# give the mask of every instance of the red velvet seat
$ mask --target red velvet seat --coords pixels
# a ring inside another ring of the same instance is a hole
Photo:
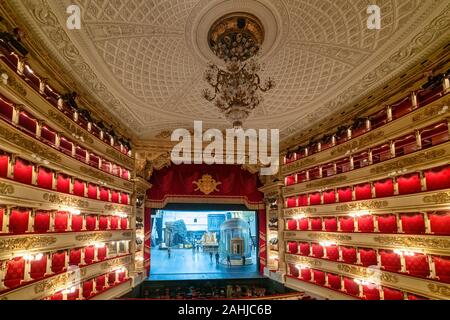
[[[435,267],[436,275],[437,279],[443,282],[450,283],[450,259],[447,257],[433,257],[433,259]]]
[[[380,294],[379,290],[376,286],[370,285],[364,285],[363,288],[363,296],[365,299],[366,300],[380,300]]]
[[[84,247],[85,259],[84,257],[85,263],[86,265],[90,264],[94,262],[95,254],[95,247],[93,246],[89,246],[85,248]]]
[[[354,218],[352,217],[339,217],[339,221],[341,230],[341,232],[354,232]]]
[[[37,183],[38,187],[51,190],[52,189],[53,181],[53,172],[49,169],[43,167],[39,167],[37,177]]]
[[[442,189],[450,188],[450,166],[449,165],[436,168],[431,169],[424,172],[426,180],[427,191],[437,190]]]
[[[421,192],[421,187],[420,178],[418,173],[414,173],[408,175],[402,176],[397,178],[399,193],[401,195]]]
[[[97,216],[93,215],[87,215],[85,216],[86,222],[86,230],[91,231],[95,230],[96,226]]]
[[[21,257],[17,257],[10,260],[8,261],[6,265],[6,273],[4,277],[4,285],[8,288],[14,288],[20,285],[24,278],[25,262],[25,260]]]
[[[81,255],[82,249],[80,248],[76,248],[78,249],[72,249],[70,250],[69,259],[69,265],[73,265],[78,266],[81,264]]]
[[[360,248],[359,251],[361,263],[364,267],[375,266],[377,266],[377,254],[375,250],[374,249],[370,249]]]
[[[298,250],[298,246],[297,242],[288,242],[288,252],[292,254],[297,254]]]
[[[322,231],[322,219],[320,218],[310,218],[311,224],[311,230],[316,231]]]
[[[102,275],[96,278],[96,291],[99,292],[103,291],[105,287],[106,283],[106,276],[104,275]]]
[[[107,251],[107,250],[106,246],[101,247],[97,248],[97,259],[100,261],[102,261],[106,259]]]
[[[324,255],[324,248],[319,244],[313,243],[312,246],[312,255],[317,258],[322,258]]]
[[[82,294],[85,299],[86,299],[90,298],[93,293],[93,288],[94,290],[93,284],[93,280],[88,280],[90,281],[85,281],[82,286]]]
[[[339,275],[328,273],[327,275],[329,287],[336,290],[340,290],[341,288],[341,280]]]
[[[370,183],[364,183],[366,184],[362,184],[355,186],[355,199],[358,200],[363,200],[370,199],[372,198],[371,187]]]
[[[310,205],[320,205],[321,203],[321,199],[320,192],[318,192],[310,194]]]
[[[9,156],[6,154],[2,153],[2,151],[0,151],[0,177],[6,178],[7,176],[8,168]]]
[[[358,226],[358,230],[361,232],[369,233],[374,232],[374,223],[373,216],[369,215],[364,215],[366,216],[360,216],[357,218]]]
[[[110,229],[113,230],[117,230],[118,228],[119,218],[116,216],[111,216],[110,219]]]
[[[76,179],[74,179],[74,181],[73,194],[77,196],[84,197],[85,188],[85,184],[83,181]]]
[[[303,219],[299,219],[298,222],[299,230],[303,231],[307,231],[309,228],[309,222],[307,218],[301,218]]]
[[[291,219],[290,218],[287,222],[288,230],[293,231],[293,230],[297,230],[297,220]]]
[[[359,296],[359,288],[358,284],[351,279],[349,278],[344,277],[344,288],[345,292],[351,295],[355,296]]]
[[[29,217],[30,213],[28,210],[24,209],[12,209],[10,216],[9,223],[9,233],[16,234],[22,234],[26,233],[28,229]]]
[[[322,271],[317,270],[313,270],[314,276],[314,282],[318,285],[324,286],[325,284],[325,273]]]
[[[309,256],[310,254],[310,245],[309,243],[301,242],[299,244],[299,253],[304,256]]]
[[[62,211],[58,211],[55,216],[54,223],[54,228],[56,232],[64,232],[67,230],[68,224],[68,217],[69,213],[67,212]]]
[[[66,256],[65,252],[57,252],[52,255],[52,262],[51,269],[53,273],[57,273],[62,271],[65,270],[65,260]]]
[[[108,216],[100,216],[99,219],[99,229],[102,230],[107,230],[108,228]]]
[[[64,174],[58,174],[57,179],[57,191],[59,192],[66,193],[70,193],[70,186],[71,178],[68,176]]]
[[[301,274],[301,278],[306,281],[310,281],[311,279],[311,269],[307,268],[303,268],[305,269],[301,269],[300,274]]]
[[[126,230],[128,227],[128,219],[124,217],[123,216],[120,220],[120,227],[122,230]]]
[[[357,260],[357,256],[356,249],[352,247],[349,247],[341,246],[342,258],[345,263],[354,264],[355,264]]]
[[[324,204],[336,203],[336,195],[334,190],[330,190],[328,191],[324,191],[323,194]]]
[[[404,297],[403,292],[397,290],[384,287],[383,290],[384,296],[384,300],[404,300]]]
[[[401,269],[401,259],[399,255],[390,250],[380,250],[381,265],[384,270],[395,272],[399,272]]]
[[[384,179],[386,180],[382,180],[375,182],[374,183],[375,190],[376,196],[377,198],[393,196],[394,194],[394,187],[393,180],[391,179]]]
[[[298,206],[308,206],[308,196],[305,194],[301,195],[299,195],[298,200]]]
[[[430,222],[431,232],[435,234],[442,235],[450,235],[450,211],[438,211],[436,212],[432,212],[428,213]]]
[[[34,232],[39,233],[45,233],[49,231],[50,227],[50,212],[46,211],[36,211],[35,213],[34,226]]]
[[[326,253],[327,258],[330,260],[337,261],[339,258],[339,249],[337,246],[333,245],[331,246],[329,246],[325,247]]]
[[[424,234],[425,232],[425,223],[424,219],[423,214],[419,213],[404,213],[400,215],[400,216],[402,224],[403,232],[409,234]]]
[[[25,160],[24,160],[17,158],[14,167],[13,172],[14,180],[23,183],[32,185],[32,173],[33,167],[31,163]]]
[[[421,277],[427,277],[431,274],[430,273],[429,265],[427,256],[422,254],[416,254],[413,256],[405,256],[405,260],[406,270],[408,274]]]
[[[347,187],[343,188],[339,188],[338,190],[339,202],[345,202],[352,201],[352,188],[350,187]]]
[[[378,229],[380,233],[397,233],[398,229],[397,224],[397,220],[395,215],[377,215]]]
[[[35,280],[43,278],[45,276],[47,264],[47,258],[44,254],[40,260],[34,260],[30,262],[30,277]]]
[[[72,231],[77,232],[82,230],[83,224],[83,216],[79,215],[72,215],[72,227],[71,225]]]
[[[336,218],[332,217],[334,218],[324,218],[325,231],[330,232],[336,232],[337,230],[337,222]]]
[[[287,207],[289,208],[296,207],[297,205],[296,201],[296,197],[291,197],[287,198]]]

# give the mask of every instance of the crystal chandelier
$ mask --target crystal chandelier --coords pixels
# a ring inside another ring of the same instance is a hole
[[[264,30],[259,20],[254,15],[239,13],[228,15],[218,20],[211,28],[209,34],[209,46],[216,56],[225,62],[225,69],[210,63],[204,75],[205,79],[214,91],[204,89],[203,96],[208,102],[214,102],[215,105],[236,128],[241,128],[244,120],[248,118],[250,114],[263,100],[260,92],[265,92],[274,87],[274,83],[270,78],[262,83],[258,74],[262,70],[261,66],[256,60],[256,55],[259,51],[264,38]]]

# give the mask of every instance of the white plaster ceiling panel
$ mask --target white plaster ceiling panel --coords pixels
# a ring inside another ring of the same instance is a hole
[[[317,124],[326,117],[354,103],[358,98],[379,87],[449,39],[445,24],[438,21],[448,18],[450,6],[440,0],[354,0],[350,1],[322,0],[71,0],[5,0],[31,37],[42,42],[57,63],[100,103],[114,101],[110,111],[130,129],[143,139],[156,137],[161,131],[175,129],[177,125],[192,126],[193,120],[205,120],[209,125],[225,129],[229,125],[215,107],[201,98],[201,91],[208,87],[203,77],[208,55],[204,55],[208,41],[200,36],[206,33],[209,21],[232,11],[249,12],[259,17],[267,30],[267,52],[263,52],[262,60],[264,67],[262,78],[272,77],[277,87],[263,95],[264,102],[255,110],[244,124],[245,126],[279,128],[284,139]],[[78,4],[82,12],[82,29],[71,32],[65,28],[67,5]],[[368,5],[374,2],[380,6],[382,14],[382,30],[369,30],[366,26]],[[431,31],[434,35],[423,38]]]

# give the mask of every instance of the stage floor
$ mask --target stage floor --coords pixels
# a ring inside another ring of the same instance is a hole
[[[147,280],[152,280],[156,281],[165,280],[194,280],[217,279],[232,279],[259,278],[261,277],[257,269],[257,264],[242,266],[233,266],[229,267],[226,265],[216,264],[214,255],[212,261],[208,252],[195,252],[190,249],[172,249],[170,258],[169,260],[167,250],[160,250],[157,248],[152,248],[151,255],[151,261],[150,276]],[[253,261],[256,261],[256,255],[254,252],[252,256]]]

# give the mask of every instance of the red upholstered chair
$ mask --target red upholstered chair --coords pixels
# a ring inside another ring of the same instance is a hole
[[[298,222],[299,230],[304,231],[310,230],[309,229],[309,223],[308,218],[301,218],[303,219],[299,219]]]
[[[86,265],[90,264],[94,262],[95,254],[95,247],[93,246],[89,246],[84,248],[85,258],[85,263]]]
[[[110,219],[110,229],[114,230],[118,229],[119,217],[117,216],[111,216]]]
[[[58,174],[57,179],[57,191],[59,192],[66,193],[70,193],[70,186],[71,178],[68,176],[64,174]]]
[[[352,217],[339,217],[339,220],[341,232],[354,232],[354,218]]]
[[[382,269],[389,271],[395,272],[399,272],[401,269],[401,257],[397,254],[390,250],[380,250],[379,255],[380,253],[381,263]]]
[[[123,193],[122,191],[121,196],[121,203],[124,204],[128,205],[129,203],[129,195],[127,193]]]
[[[371,215],[366,215],[364,216],[359,216],[357,219],[358,226],[358,230],[361,232],[369,233],[374,232],[374,223],[373,216]]]
[[[21,257],[17,257],[7,262],[6,269],[6,273],[4,277],[4,285],[8,288],[14,288],[20,285],[24,278],[25,262],[25,260]]]
[[[71,227],[73,232],[81,231],[83,226],[83,216],[79,215],[72,215],[72,225]]]
[[[73,194],[77,196],[84,197],[85,188],[85,184],[83,181],[76,179],[74,179],[74,181]]]
[[[38,187],[51,190],[52,189],[53,181],[53,173],[51,170],[44,167],[39,167],[37,177],[37,185]]]
[[[376,196],[376,198],[393,196],[394,194],[394,187],[393,180],[391,179],[384,179],[386,180],[382,180],[375,182],[374,183],[375,190]]]
[[[373,285],[364,285],[363,288],[363,296],[365,300],[380,300],[380,293],[379,288]]]
[[[339,275],[328,273],[327,275],[329,287],[336,290],[340,290],[341,288],[341,279]]]
[[[405,256],[405,260],[406,270],[408,274],[421,277],[428,277],[430,274],[430,270],[427,256],[422,254],[416,254],[413,256]]]
[[[65,270],[65,264],[66,254],[63,250],[62,252],[58,252],[53,254],[52,257],[52,262],[51,269],[53,273],[58,273],[64,270]]]
[[[107,188],[101,187],[100,190],[100,200],[103,201],[109,201],[109,189]]]
[[[111,286],[115,284],[116,278],[116,273],[114,272],[110,272],[108,275],[108,285]]]
[[[359,250],[361,263],[364,267],[375,266],[377,266],[377,253],[374,249],[370,249],[360,248]]]
[[[428,213],[432,233],[440,235],[450,235],[450,211],[438,211],[436,212],[432,212]]]
[[[124,230],[128,228],[128,219],[124,217],[123,216],[120,220],[120,227],[123,231]]]
[[[6,178],[7,177],[8,167],[9,158],[8,154],[5,154],[0,151],[0,177]]]
[[[372,198],[371,187],[370,183],[366,183],[364,184],[356,185],[355,188],[355,196],[356,200],[361,200],[370,199]]]
[[[359,294],[359,287],[357,283],[353,280],[349,278],[344,277],[344,291],[349,294],[354,296],[358,296]]]
[[[443,282],[450,283],[450,259],[447,257],[433,257],[434,265],[435,265],[436,277],[439,280]]]
[[[28,229],[28,225],[30,212],[28,210],[24,209],[12,209],[10,216],[9,225],[9,233],[16,234],[21,234],[25,233]]]
[[[106,259],[107,252],[107,249],[105,245],[104,247],[97,248],[97,258],[100,262],[101,261]]]
[[[67,296],[67,300],[73,301],[71,300],[77,300],[79,299],[79,295],[80,293],[79,289],[77,289],[72,293],[68,293]]]
[[[85,281],[82,286],[82,294],[85,299],[86,299],[90,298],[93,293],[93,288],[94,290],[93,283],[94,285],[93,280],[88,280],[90,281]]]
[[[304,194],[303,195],[299,195],[298,198],[298,206],[308,206],[308,195]]]
[[[30,277],[35,280],[43,278],[45,276],[47,264],[47,258],[44,254],[40,260],[34,260],[30,262]]]
[[[310,244],[305,242],[300,242],[299,245],[299,251],[300,255],[307,256],[311,255],[310,254]]]
[[[446,165],[441,167],[435,168],[425,171],[425,175],[427,188],[427,191],[443,189],[450,188],[450,165]]]
[[[119,192],[118,192],[114,190],[112,190],[111,193],[111,202],[115,203],[119,203]]]
[[[299,277],[299,272],[298,268],[294,265],[292,264],[287,265],[289,266],[289,271],[291,276],[297,278]]]
[[[54,228],[56,232],[64,232],[67,230],[68,224],[68,217],[69,213],[64,211],[58,211],[55,216],[54,223]]]
[[[310,281],[311,279],[311,269],[307,268],[304,268],[300,270],[301,279],[305,280],[306,281]]]
[[[124,282],[126,280],[125,275],[125,271],[122,271],[118,272],[118,281],[120,282]]]
[[[378,229],[380,233],[395,233],[398,231],[397,220],[395,215],[377,215],[376,218],[378,222]]]
[[[102,275],[96,278],[96,291],[99,292],[103,291],[104,288],[106,284],[106,276],[104,275]]]
[[[34,224],[34,232],[39,233],[45,233],[49,231],[50,227],[50,212],[46,211],[38,211],[35,213]]]
[[[322,231],[322,219],[319,217],[315,218],[310,218],[311,224],[311,230],[316,231]]]
[[[324,255],[324,248],[319,244],[313,243],[312,246],[312,256],[313,256],[317,258],[322,258]]]
[[[347,247],[341,246],[342,258],[345,263],[354,264],[355,264],[357,260],[357,256],[356,249],[352,247]]]
[[[397,178],[399,193],[400,195],[404,194],[408,194],[421,192],[421,188],[420,177],[418,173],[414,173],[408,175],[402,176]]]
[[[332,245],[333,246],[329,246],[325,247],[326,251],[326,253],[327,259],[331,260],[336,261],[339,259],[339,250],[338,246]]]
[[[425,226],[424,217],[422,213],[404,213],[400,215],[403,231],[404,233],[413,234],[424,234],[425,232]]]
[[[337,221],[335,217],[331,217],[333,218],[324,218],[325,231],[330,232],[336,232],[337,230]]]
[[[56,293],[50,297],[50,300],[63,300],[63,296],[62,292],[58,292]]]
[[[320,205],[321,203],[321,199],[320,192],[318,192],[310,194],[310,205]]]
[[[107,230],[108,228],[108,216],[103,216],[103,215],[99,217],[99,230]]]
[[[325,273],[322,271],[317,270],[313,270],[314,276],[314,282],[318,285],[324,286],[325,284]]]
[[[288,242],[288,252],[292,254],[297,254],[298,250],[298,243],[296,242]]]
[[[336,203],[336,194],[334,190],[323,191],[324,204]]]
[[[88,198],[93,199],[97,199],[97,198],[98,193],[97,186],[89,183],[88,186]]]
[[[33,167],[31,163],[25,160],[24,160],[17,158],[14,167],[14,173],[13,171],[14,180],[20,182],[27,184],[32,184],[32,173]]]
[[[81,257],[82,249],[80,248],[75,248],[77,249],[72,249],[70,250],[69,259],[69,265],[73,265],[78,266],[81,264]]]
[[[290,218],[287,222],[287,224],[288,230],[294,231],[292,230],[297,230],[297,220],[291,219]]]
[[[345,202],[352,201],[352,188],[350,187],[347,187],[343,188],[339,188],[338,190],[339,202]]]
[[[97,216],[93,215],[87,215],[85,216],[86,222],[86,230],[91,231],[95,230],[96,226]]]
[[[397,290],[384,287],[383,286],[384,300],[404,300],[404,297],[403,292]]]
[[[287,207],[289,208],[296,207],[297,205],[296,201],[296,197],[291,197],[287,198]]]

